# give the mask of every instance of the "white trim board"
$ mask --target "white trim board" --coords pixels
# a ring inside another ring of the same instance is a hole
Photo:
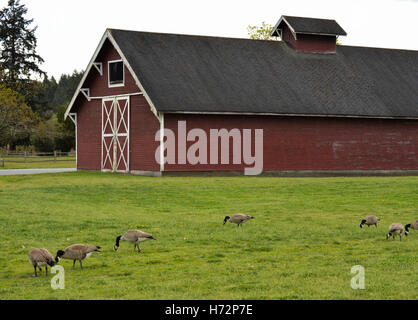
[[[75,142],[76,160],[76,170],[78,167],[78,145],[77,126],[77,113],[69,113],[69,117],[73,122],[75,126]]]
[[[229,112],[213,111],[215,112],[209,111],[164,111],[165,114],[186,114],[221,115],[240,115],[263,116],[280,116],[303,117],[312,117],[335,118],[354,118],[377,119],[383,119],[406,120],[418,120],[418,117],[396,117],[384,116],[350,115],[344,115],[322,114],[301,114],[283,113],[259,112],[261,113],[251,112]]]
[[[100,96],[90,97],[90,100],[99,99],[99,100],[104,99],[118,97],[132,96],[139,95],[143,95],[143,92],[137,92],[135,93],[131,93],[115,95],[104,96]]]
[[[164,137],[164,113],[159,113],[160,121],[160,170],[161,172],[164,171],[165,162],[164,159]]]
[[[93,65],[98,71],[101,76],[103,75],[103,66],[102,62],[94,62]]]
[[[107,62],[107,63],[108,69],[107,67],[108,75],[108,88],[121,87],[125,86],[125,65],[122,59],[117,59],[119,60],[111,60]],[[123,75],[122,76],[123,78],[122,83],[111,84],[110,81],[110,65],[111,63],[115,63],[117,62],[122,62],[122,71]]]

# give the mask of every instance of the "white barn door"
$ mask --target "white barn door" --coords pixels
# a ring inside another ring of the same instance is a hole
[[[107,98],[102,100],[102,144],[101,167],[102,171],[121,172],[129,172],[129,145],[130,105],[129,96],[127,97],[121,97]]]

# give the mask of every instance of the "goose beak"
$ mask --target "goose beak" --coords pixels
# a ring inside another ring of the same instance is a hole
[[[116,245],[114,245],[114,251],[117,251],[118,250],[118,246]]]

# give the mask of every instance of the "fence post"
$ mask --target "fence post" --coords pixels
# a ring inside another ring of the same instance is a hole
[[[25,150],[24,155],[24,163],[28,162],[27,161],[26,157],[27,159],[27,153]]]
[[[57,153],[58,152],[54,151],[54,162],[56,162]]]

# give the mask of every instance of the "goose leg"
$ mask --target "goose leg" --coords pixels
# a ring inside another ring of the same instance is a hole
[[[81,269],[83,269],[82,265],[82,261],[80,260],[79,259]]]
[[[48,276],[48,268],[49,267],[45,266],[46,276]]]
[[[35,273],[35,275],[33,276],[37,277],[37,273],[36,264],[34,267]]]
[[[73,260],[73,268],[75,268],[75,264],[76,260]]]

